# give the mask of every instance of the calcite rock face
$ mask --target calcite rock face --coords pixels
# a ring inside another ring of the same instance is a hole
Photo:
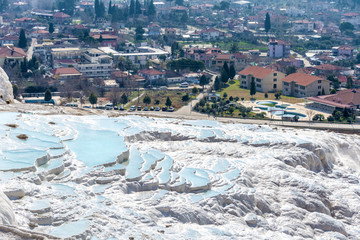
[[[15,225],[16,223],[15,218],[12,207],[10,201],[4,193],[0,191],[0,224],[2,224]]]
[[[12,103],[14,102],[13,89],[8,77],[5,71],[0,67],[0,104],[3,103]]]

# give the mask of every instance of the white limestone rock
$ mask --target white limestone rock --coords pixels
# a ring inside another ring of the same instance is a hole
[[[0,191],[0,224],[16,225],[15,216],[10,201],[4,193]]]
[[[13,91],[12,86],[7,75],[5,71],[0,67],[0,104],[3,103],[13,103],[14,101]]]

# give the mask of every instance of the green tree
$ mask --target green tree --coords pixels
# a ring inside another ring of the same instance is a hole
[[[336,78],[334,74],[331,74],[327,76],[327,79],[332,83],[333,87],[335,90],[339,88],[340,87],[340,83],[337,77]]]
[[[97,97],[95,93],[93,92],[92,91],[89,97],[89,100],[90,104],[95,105],[97,102]]]
[[[221,73],[221,80],[224,84],[225,83],[228,81],[229,77],[227,72],[225,68],[223,66]]]
[[[214,83],[214,89],[217,91],[221,89],[221,84],[220,80],[218,76],[216,76]]]
[[[252,96],[256,94],[256,88],[255,81],[256,80],[252,79],[250,85],[250,95]]]
[[[54,25],[51,21],[49,24],[49,32],[51,35],[54,31]]]
[[[349,76],[347,77],[346,88],[351,89],[353,86],[353,81],[351,76]]]
[[[141,5],[139,1],[140,0],[136,0],[135,5],[135,13],[137,14],[141,14],[142,13],[141,9]]]
[[[279,92],[275,93],[274,95],[276,99],[276,100],[280,99],[281,95],[281,93]]]
[[[13,87],[13,94],[16,99],[19,93],[19,88],[17,84],[15,84],[11,87]]]
[[[145,31],[142,26],[139,25],[135,30],[135,40],[138,41],[142,41],[143,39],[143,35],[145,32]]]
[[[228,95],[225,91],[223,94],[223,98],[225,99],[229,96]]]
[[[230,70],[228,65],[226,61],[225,61],[222,68],[225,69],[225,70],[229,77]]]
[[[268,33],[271,28],[271,22],[269,13],[266,13],[264,25],[265,27],[265,31],[267,35]]]
[[[19,38],[18,46],[21,48],[23,48],[23,49],[27,47],[27,41],[24,29],[21,29],[20,33]]]
[[[131,16],[133,16],[135,12],[135,1],[133,0],[130,1],[129,14]]]
[[[151,99],[150,96],[146,95],[143,99],[143,103],[146,104],[146,105],[151,103]]]
[[[156,16],[156,9],[154,5],[153,0],[150,0],[150,2],[148,8],[148,13],[149,17],[154,18],[152,17]]]
[[[46,101],[50,101],[52,99],[52,95],[50,89],[47,89],[45,92],[44,100]]]
[[[199,91],[198,88],[194,87],[192,89],[192,94],[196,95]]]
[[[186,24],[188,20],[188,17],[187,12],[184,12],[180,20],[182,24]]]
[[[237,43],[233,42],[231,45],[229,52],[231,53],[235,53],[239,51],[239,48]]]
[[[189,101],[190,99],[190,97],[188,93],[186,93],[186,94],[182,96],[182,101],[185,102]]]
[[[286,75],[290,75],[290,74],[298,72],[297,71],[297,70],[295,66],[290,66],[286,68],[285,71]]]
[[[352,32],[354,29],[354,25],[348,22],[342,22],[339,27],[340,31],[343,33],[348,31]]]
[[[333,88],[330,90],[330,94],[335,94],[336,92],[337,91]]]
[[[170,107],[172,104],[172,102],[168,96],[165,103],[166,106]]]
[[[128,102],[128,98],[126,94],[124,92],[121,97],[121,102],[122,104],[126,104]]]
[[[203,89],[205,88],[203,87],[209,83],[209,82],[208,78],[203,74],[200,78],[199,83],[201,87],[202,85]]]
[[[229,73],[229,77],[230,79],[234,79],[235,75],[236,75],[236,71],[234,65],[231,65],[230,68]]]
[[[75,7],[75,0],[58,0],[58,9],[62,11],[71,16],[73,15]]]
[[[112,9],[113,10],[112,8],[112,4],[111,0],[109,2],[108,9],[108,13],[109,15],[113,13]]]

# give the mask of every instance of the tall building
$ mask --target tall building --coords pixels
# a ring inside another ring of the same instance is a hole
[[[268,44],[268,56],[272,58],[285,58],[290,56],[290,43],[280,40],[276,40],[272,39]]]

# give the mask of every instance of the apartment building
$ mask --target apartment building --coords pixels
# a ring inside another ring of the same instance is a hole
[[[238,75],[240,82],[240,87],[247,89],[250,89],[251,82],[255,80],[256,91],[261,92],[277,92],[282,90],[282,84],[281,80],[285,77],[285,74],[281,72],[273,70],[274,69],[260,67],[256,66],[252,66],[245,69],[238,73]]]
[[[302,73],[294,73],[285,77],[282,81],[283,96],[290,96],[302,98],[305,97],[310,97],[325,94],[329,94],[330,88],[330,81],[317,76],[309,75]]]

